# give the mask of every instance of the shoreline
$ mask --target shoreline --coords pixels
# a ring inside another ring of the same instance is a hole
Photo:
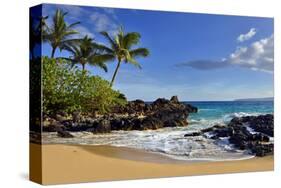
[[[242,160],[220,161],[184,162],[164,156],[135,149],[121,147],[107,146],[72,145],[52,144],[44,144],[42,145],[30,143],[30,148],[33,152],[40,151],[42,155],[42,184],[54,184],[71,183],[95,181],[124,180],[135,179],[154,178],[167,177],[214,174],[265,171],[270,171],[274,169],[274,156],[269,156],[260,158],[256,157],[249,159]]]
[[[202,163],[223,162],[236,161],[249,160],[257,157],[253,155],[246,156],[242,158],[222,159],[185,159],[187,160],[173,158],[172,155],[171,155],[164,153],[144,150],[144,149],[133,148],[124,146],[102,145],[77,144],[72,144],[64,143],[66,144],[56,143],[42,143],[42,146],[55,145],[53,146],[59,145],[75,147],[80,147],[84,150],[97,155],[114,158],[122,160],[126,160],[144,162],[148,163],[169,164],[183,164]],[[31,144],[35,144],[37,143],[33,143]]]

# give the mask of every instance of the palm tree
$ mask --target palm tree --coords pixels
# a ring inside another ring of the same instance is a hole
[[[114,37],[110,36],[108,32],[104,31],[100,33],[107,39],[110,44],[110,47],[104,47],[104,51],[107,53],[101,55],[97,57],[101,61],[110,61],[117,60],[117,65],[112,78],[111,82],[111,86],[112,86],[115,80],[116,76],[121,64],[121,62],[133,64],[139,68],[141,68],[140,64],[137,62],[135,58],[140,57],[147,57],[149,54],[149,50],[145,48],[133,48],[133,46],[138,44],[140,41],[141,36],[139,33],[135,32],[130,32],[126,33],[124,32],[122,27],[121,26],[118,32]]]
[[[67,14],[67,12],[63,12],[62,10],[58,9],[57,9],[55,14],[53,17],[53,21],[52,25],[48,28],[47,33],[45,37],[45,40],[49,42],[52,47],[51,57],[53,58],[56,50],[58,48],[63,49],[63,46],[67,45],[73,42],[78,41],[78,39],[71,39],[70,36],[71,36],[78,33],[78,32],[72,29],[75,25],[79,24],[81,22],[76,22],[68,25],[65,21],[65,17]]]
[[[95,57],[99,56],[102,51],[103,46],[98,44],[94,42],[92,38],[89,38],[87,35],[77,43],[72,44],[68,45],[64,45],[62,48],[68,51],[72,54],[72,57],[68,58],[62,58],[71,61],[73,65],[78,63],[82,65],[82,69],[85,70],[85,65],[88,64],[102,68],[106,73],[107,71],[107,67],[105,63],[105,61],[102,61],[98,58]]]

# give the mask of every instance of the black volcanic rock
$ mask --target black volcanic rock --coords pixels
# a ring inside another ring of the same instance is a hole
[[[187,120],[188,114],[193,112],[197,112],[197,108],[193,106],[188,104],[184,104],[180,102],[177,96],[172,96],[170,100],[163,98],[159,98],[153,102],[149,104],[141,100],[137,100],[131,101],[125,106],[115,107],[113,111],[116,114],[128,114],[130,117],[126,117],[118,118],[116,117],[111,120],[112,130],[139,130],[156,129],[166,127],[184,126],[188,125]],[[143,118],[138,118],[139,114],[143,116]]]
[[[112,111],[112,113],[119,114],[131,114],[131,115],[135,114],[139,115],[140,114],[147,115],[156,111],[160,110],[169,106],[186,106],[182,108],[184,108],[190,113],[195,113],[198,111],[197,107],[195,107],[189,104],[186,104],[180,103],[177,96],[172,96],[170,100],[163,98],[159,98],[150,104],[146,103],[143,101],[138,99],[133,101],[129,101],[126,106],[115,106]]]
[[[199,136],[203,134],[200,132],[194,132],[186,134],[185,133],[184,137],[188,137]]]
[[[146,118],[142,121],[141,125],[140,130],[146,130],[150,129],[155,130],[159,128],[163,128],[164,124],[163,121],[159,120],[161,119],[155,118],[154,116],[150,116]]]
[[[106,119],[102,119],[95,127],[91,129],[91,132],[96,133],[107,133],[111,132],[111,126],[110,121]]]
[[[141,119],[137,117],[134,117],[134,120],[129,121],[131,122],[126,122],[125,124],[131,125],[132,129],[135,130],[139,130],[156,129],[166,127],[185,126],[189,123],[187,123],[187,118],[189,113],[185,105],[181,104],[178,100],[176,96],[174,96],[171,101],[163,98],[160,98],[155,101],[151,104],[142,105],[145,103],[138,101],[137,102],[138,105],[136,105],[136,101],[133,102],[131,106],[140,106],[139,110],[140,109],[142,110],[144,117]],[[119,126],[120,127],[124,127],[124,123],[123,125]],[[113,123],[116,124],[116,122]]]
[[[185,108],[186,107],[188,112],[191,113],[197,113],[198,112],[198,108],[190,104],[185,104]]]
[[[81,118],[80,113],[78,112],[73,112],[72,116],[73,118],[73,122],[79,122]]]
[[[252,151],[252,152],[256,154],[256,156],[261,157],[268,155],[273,155],[274,153],[274,146],[271,142],[270,144],[258,144],[253,146]]]
[[[172,96],[170,100],[170,101],[175,103],[179,103],[178,97],[176,96]]]
[[[126,114],[124,113],[131,114],[140,114],[144,113],[148,111],[147,104],[146,105],[144,101],[138,99],[138,100],[131,101],[130,100],[126,106],[115,106],[113,109],[113,113],[120,114]]]
[[[47,119],[49,120],[45,120],[43,121],[43,125],[42,127],[43,131],[48,132],[57,132],[59,130],[65,130],[65,129],[64,125],[57,121],[57,120],[50,118]]]
[[[267,114],[268,115],[252,116],[247,116],[238,118],[236,117],[229,122],[227,126],[216,125],[207,129],[201,130],[201,134],[195,133],[197,135],[202,135],[205,133],[212,133],[214,136],[211,137],[211,139],[218,139],[224,137],[229,137],[229,142],[239,149],[244,150],[249,150],[257,156],[262,156],[269,155],[273,154],[274,150],[274,144],[270,142],[270,137],[272,137],[274,132],[273,119],[273,115]],[[187,134],[186,136],[191,136]]]
[[[62,130],[58,130],[57,133],[58,136],[64,138],[73,138],[74,136],[67,131]]]
[[[256,117],[258,118],[252,119],[249,123],[251,128],[258,132],[260,132],[268,135],[272,137],[274,136],[274,126],[273,115],[269,114],[268,115],[260,116]]]
[[[187,126],[188,124],[187,120],[189,113],[193,112],[197,112],[197,108],[190,105],[184,104],[179,101],[177,96],[173,96],[170,100],[162,98],[158,98],[158,99],[151,103],[146,103],[141,100],[136,100],[128,102],[128,104],[124,106],[115,106],[112,112],[109,114],[101,116],[84,117],[78,112],[74,112],[72,115],[72,119],[62,118],[60,114],[57,115],[59,121],[55,120],[54,119],[55,125],[45,126],[44,131],[56,131],[61,130],[73,132],[80,131],[88,131],[94,133],[108,133],[114,130],[123,130],[127,131],[132,130],[140,130],[157,129],[165,127],[170,127]],[[62,114],[66,117],[68,115]],[[61,136],[64,136],[62,132]]]
[[[255,131],[260,132],[266,134],[270,136],[274,136],[273,133],[274,128],[273,115],[271,114],[266,114],[268,115],[252,116],[247,116],[239,118],[233,118],[230,122],[230,124],[233,124],[237,126],[238,124],[241,125],[245,123],[246,123]]]

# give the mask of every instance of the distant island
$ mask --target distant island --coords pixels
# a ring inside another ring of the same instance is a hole
[[[274,99],[274,97],[266,97],[262,98],[250,98],[238,99],[233,100],[235,101],[273,101]]]

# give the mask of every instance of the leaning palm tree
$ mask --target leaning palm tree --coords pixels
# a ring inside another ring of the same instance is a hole
[[[136,67],[141,68],[140,64],[137,62],[135,58],[140,57],[145,57],[149,55],[149,50],[145,48],[133,48],[133,46],[138,44],[140,41],[141,36],[139,33],[135,32],[130,32],[126,33],[124,32],[122,27],[121,26],[118,32],[114,37],[110,36],[108,32],[104,31],[100,33],[107,39],[110,44],[110,47],[104,47],[104,51],[107,53],[101,55],[96,58],[100,60],[101,61],[110,61],[117,60],[117,65],[112,78],[111,82],[111,86],[112,86],[115,80],[116,76],[121,64],[121,62],[128,63],[129,63],[136,66]]]
[[[72,54],[72,57],[68,58],[62,58],[72,62],[72,65],[79,64],[83,65],[82,66],[82,70],[85,70],[85,65],[88,64],[102,68],[106,73],[107,71],[107,67],[105,63],[105,61],[101,61],[101,59],[97,58],[100,54],[102,52],[103,46],[98,44],[94,42],[92,38],[91,38],[86,35],[84,38],[79,41],[79,42],[66,45],[65,44],[62,48],[68,51]]]
[[[65,21],[65,17],[67,14],[67,12],[63,12],[62,10],[58,9],[57,9],[55,14],[53,17],[53,22],[51,26],[48,29],[47,33],[45,37],[45,40],[49,42],[52,48],[51,57],[53,58],[55,54],[56,49],[58,48],[62,50],[62,48],[63,46],[76,41],[79,39],[75,39],[69,38],[73,35],[79,33],[73,29],[74,26],[80,23],[81,22],[76,22],[68,25]]]

